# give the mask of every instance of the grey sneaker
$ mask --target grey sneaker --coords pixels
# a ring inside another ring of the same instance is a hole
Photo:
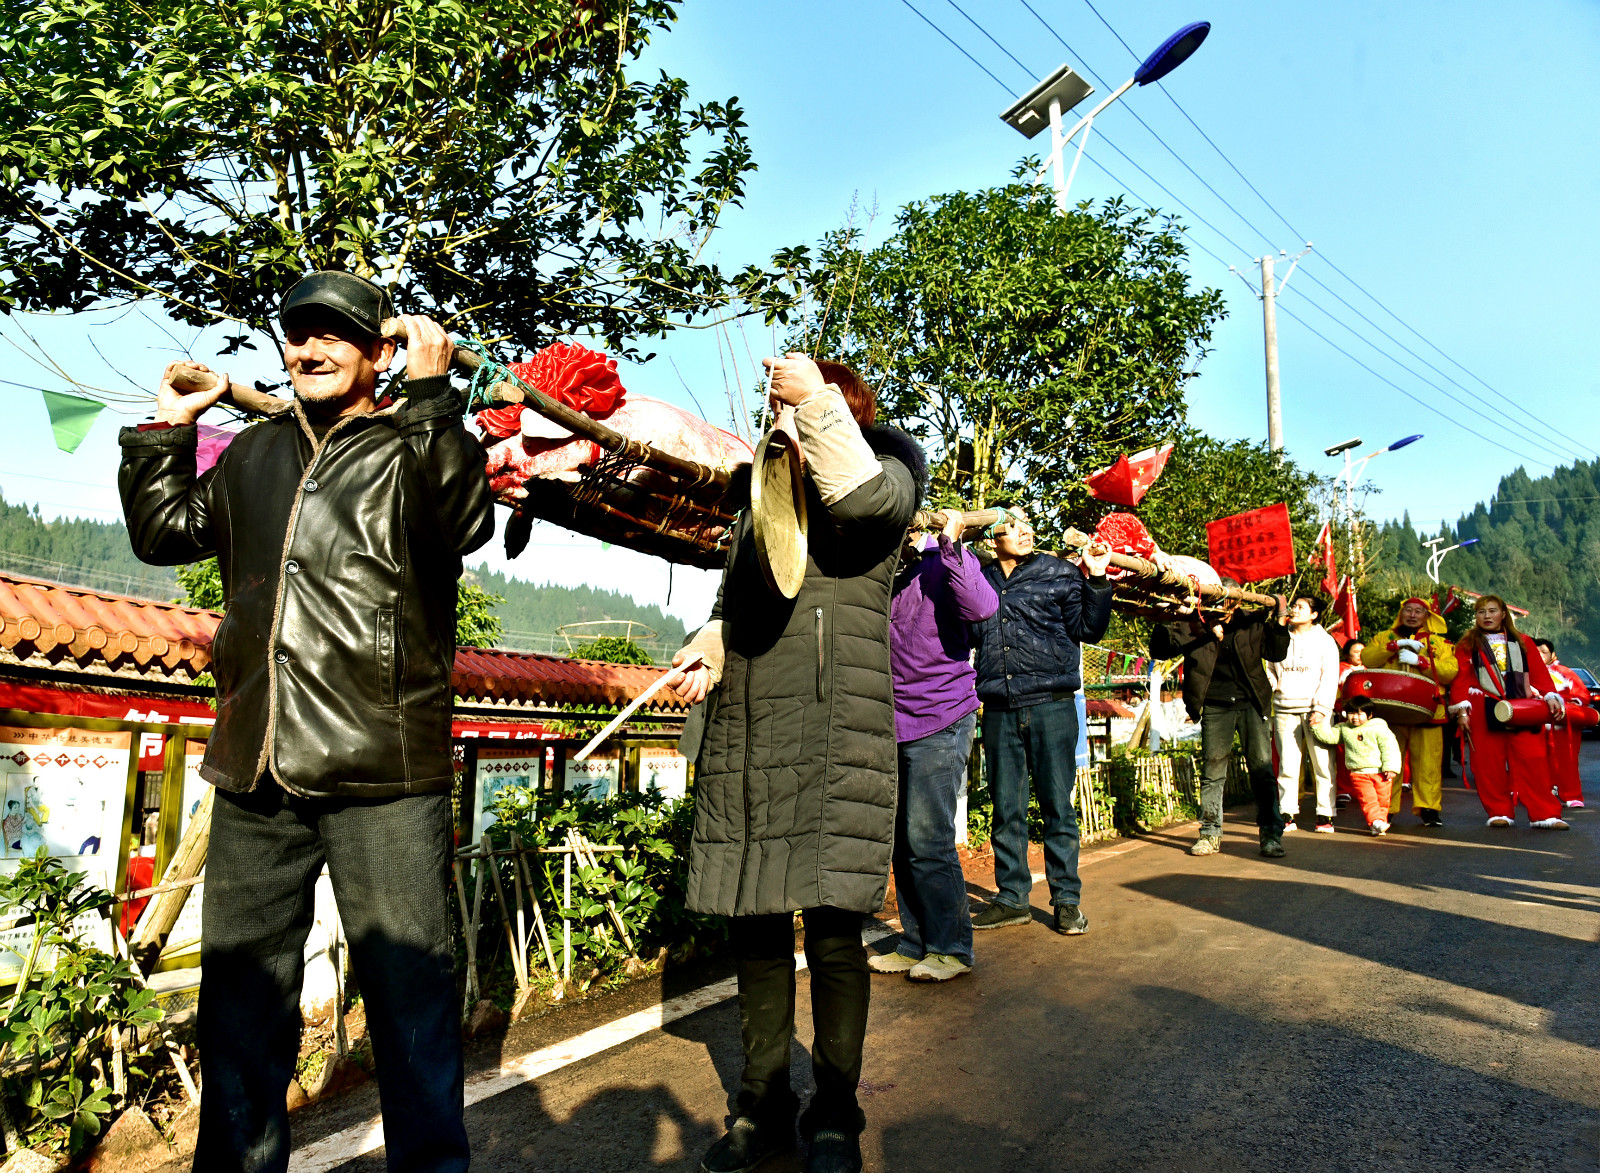
[[[1078,905],[1057,905],[1054,910],[1054,930],[1064,935],[1081,935],[1086,932],[1088,922]]]
[[[873,954],[868,956],[868,966],[873,972],[887,974],[904,974],[918,964],[918,961],[896,951],[885,954]]]
[[[1188,851],[1190,856],[1205,856],[1220,853],[1220,836],[1201,835]]]
[[[940,982],[947,981],[972,971],[971,965],[954,956],[937,954],[929,954],[919,961],[910,966],[906,976],[909,980],[919,982]]]
[[[1015,907],[998,902],[993,902],[972,918],[972,926],[974,930],[982,930],[1030,924],[1032,919],[1029,909]]]
[[[1284,857],[1286,853],[1280,839],[1276,837],[1263,839],[1260,845],[1260,855],[1269,858],[1279,858]]]

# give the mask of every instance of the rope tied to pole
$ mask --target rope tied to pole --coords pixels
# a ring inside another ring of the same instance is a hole
[[[492,356],[484,344],[475,340],[463,340],[454,342],[458,350],[466,350],[478,356],[480,361],[471,372],[467,389],[466,410],[468,414],[495,406],[496,402],[491,394],[492,388],[499,382],[510,380],[514,383],[518,382],[508,368]]]

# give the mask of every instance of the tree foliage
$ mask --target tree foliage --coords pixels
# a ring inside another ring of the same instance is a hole
[[[934,503],[982,506],[1001,496],[1028,501],[1046,533],[1080,517],[1089,501],[1081,479],[1121,454],[1167,438],[1184,419],[1184,387],[1224,311],[1219,291],[1189,287],[1182,230],[1175,220],[1110,199],[1096,212],[1085,204],[1063,216],[1020,181],[1001,188],[936,196],[902,208],[888,241],[865,250],[860,229],[850,226],[827,236],[820,247],[810,311],[790,340],[810,352],[848,361],[879,389],[881,418],[908,428],[931,449]]]
[[[573,658],[624,664],[653,665],[655,661],[644,649],[627,637],[619,636],[602,636],[577,646],[572,653]]]
[[[82,310],[153,298],[170,317],[195,325],[237,323],[225,354],[250,345],[252,330],[274,336],[276,304],[288,282],[308,269],[346,269],[391,285],[401,311],[436,313],[455,331],[536,348],[567,332],[592,332],[616,350],[743,297],[747,305],[782,306],[772,275],[752,267],[730,277],[700,253],[723,208],[738,203],[753,163],[737,100],[693,102],[682,79],[633,75],[639,52],[677,17],[669,0],[376,0],[17,0],[0,20],[7,70],[0,91],[0,257],[9,305],[32,310]]]
[[[456,640],[458,647],[493,648],[499,644],[503,633],[502,624],[495,612],[495,607],[506,602],[504,597],[491,592],[479,584],[464,579],[458,584]]]

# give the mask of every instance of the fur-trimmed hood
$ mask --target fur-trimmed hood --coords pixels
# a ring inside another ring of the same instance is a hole
[[[928,464],[925,452],[916,439],[902,429],[884,425],[875,425],[861,429],[863,437],[876,454],[893,458],[904,464],[911,473],[917,488],[916,507],[920,508],[925,500],[929,484]]]

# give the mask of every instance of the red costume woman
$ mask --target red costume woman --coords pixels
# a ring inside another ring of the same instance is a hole
[[[1549,672],[1532,640],[1520,634],[1503,599],[1487,594],[1476,601],[1474,626],[1456,645],[1460,671],[1451,686],[1451,712],[1467,735],[1471,771],[1490,826],[1512,826],[1517,801],[1526,808],[1533,828],[1565,829],[1569,826],[1560,818],[1561,804],[1555,797],[1544,726],[1514,728],[1496,720],[1491,710],[1498,700],[1543,700],[1552,720],[1561,720],[1565,711]]]
[[[1579,769],[1579,756],[1581,745],[1581,728],[1573,724],[1572,717],[1577,708],[1592,707],[1593,698],[1580,677],[1558,660],[1552,641],[1543,638],[1534,640],[1568,709],[1567,719],[1552,726],[1550,732],[1550,747],[1558,796],[1565,807],[1584,808]]]

